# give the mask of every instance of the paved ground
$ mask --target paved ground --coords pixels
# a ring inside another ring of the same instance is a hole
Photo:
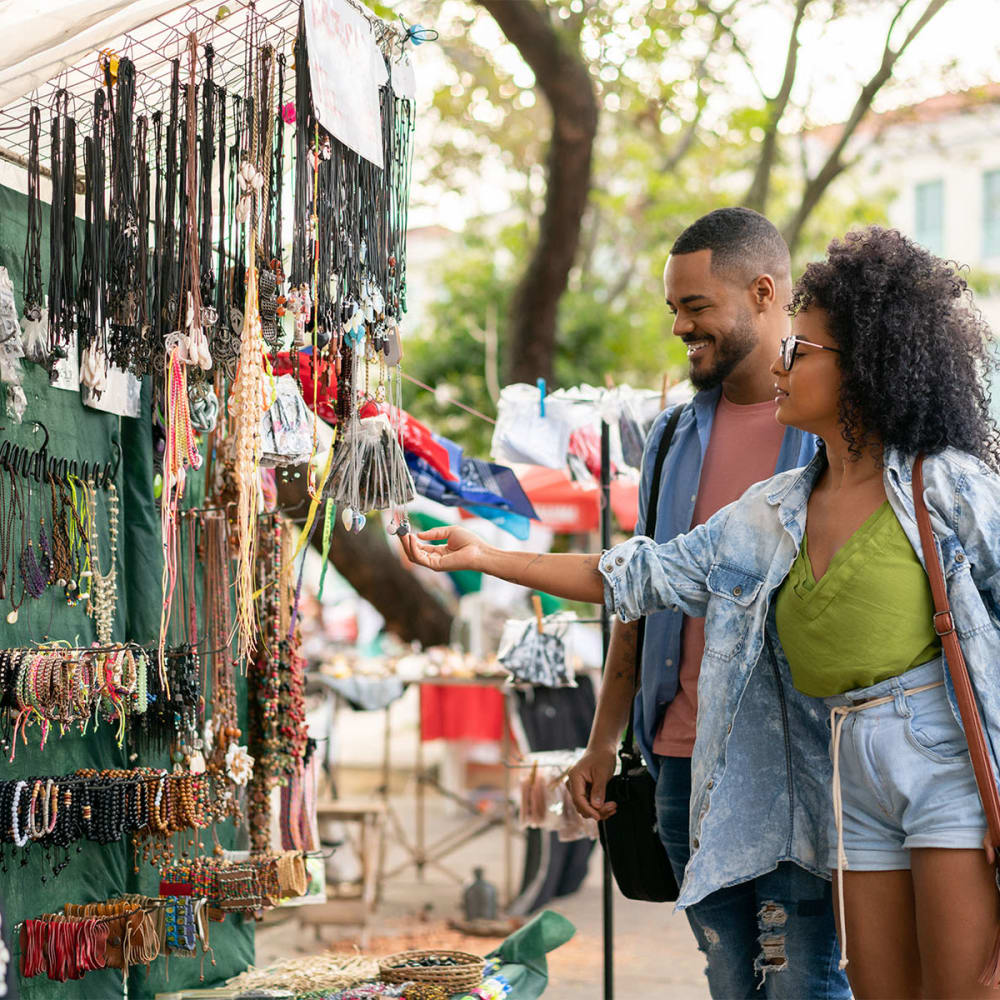
[[[685,1000],[706,1000],[708,993],[702,970],[703,964],[683,915],[673,913],[671,904],[649,904],[625,900],[615,890],[615,997],[625,1000],[648,996]],[[577,926],[576,937],[549,957],[550,983],[546,1000],[599,1000],[603,995],[603,952],[601,892],[601,857],[598,849],[592,856],[589,875],[580,891],[550,905]],[[410,945],[415,935],[432,935],[436,946],[449,946],[446,919],[459,916],[460,885],[432,868],[421,883],[412,868],[388,881],[374,927],[374,946],[382,953]],[[349,949],[358,938],[351,927],[330,927],[324,934],[324,944],[316,944],[311,929],[302,931],[292,916],[280,924],[259,929],[257,936],[258,966],[282,956],[301,955],[336,942],[338,950]],[[497,828],[456,851],[448,860],[449,866],[462,875],[470,874],[474,864],[486,867],[486,877],[499,886],[503,883],[503,838]],[[429,836],[431,840],[457,826],[458,819],[428,814]],[[392,869],[405,855],[397,842],[389,845],[387,868]],[[450,944],[485,953],[493,943],[483,940],[478,948],[467,939]],[[402,799],[397,805],[401,816],[412,815],[412,803]],[[341,861],[347,866],[348,853],[343,851]],[[520,858],[515,858],[515,871],[519,871]]]

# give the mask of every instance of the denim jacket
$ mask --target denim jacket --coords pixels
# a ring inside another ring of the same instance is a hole
[[[663,466],[655,530],[655,539],[661,543],[690,530],[705,453],[709,442],[721,387],[696,393],[692,403],[681,414]],[[667,707],[678,692],[683,612],[669,609],[647,615],[644,636],[642,666],[643,683],[634,705],[634,727],[639,746],[651,772],[656,776],[658,765],[652,747]],[[647,439],[642,467],[636,535],[645,534],[653,466],[663,432],[673,407],[657,417]],[[781,472],[803,466],[811,460],[816,450],[816,437],[794,428],[786,428],[774,472]]]
[[[684,908],[718,889],[762,875],[786,859],[825,876],[831,769],[824,702],[796,691],[774,625],[773,596],[789,572],[803,539],[808,498],[826,460],[821,451],[805,468],[786,472],[751,487],[742,497],[687,534],[660,545],[638,536],[606,552],[600,562],[607,606],[625,622],[667,607],[706,618],[706,644],[699,682],[696,740],[692,761],[691,854],[677,906]],[[1000,652],[1000,477],[969,454],[950,449],[925,459],[925,498],[942,560],[954,619],[979,704],[995,768],[1000,730],[1000,685],[996,681]],[[890,504],[918,556],[924,561],[912,500],[912,458],[888,449],[884,458],[884,485]],[[955,716],[961,725],[953,685],[946,677],[947,693]]]

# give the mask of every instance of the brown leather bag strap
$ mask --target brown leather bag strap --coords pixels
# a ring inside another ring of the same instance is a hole
[[[992,845],[1000,847],[1000,798],[975,696],[950,607],[943,571],[924,498],[922,467],[924,456],[920,455],[914,464],[912,482],[914,504],[924,557],[935,609],[934,628],[940,638],[957,699],[980,797],[985,811]]]

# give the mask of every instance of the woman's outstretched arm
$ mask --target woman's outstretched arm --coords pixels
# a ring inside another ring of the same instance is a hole
[[[487,545],[475,534],[461,527],[445,526],[423,532],[416,536],[410,533],[400,539],[408,558],[414,563],[439,571],[472,570],[482,572],[519,585],[571,600],[599,603],[604,601],[604,583],[599,568],[600,554],[555,554],[505,551]],[[444,545],[426,544],[444,540]]]

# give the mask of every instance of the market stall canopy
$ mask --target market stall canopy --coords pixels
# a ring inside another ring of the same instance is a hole
[[[18,38],[22,44],[6,46],[0,57],[0,158],[25,166],[28,150],[28,111],[32,102],[48,109],[58,90],[65,89],[71,94],[78,135],[90,133],[93,91],[102,85],[101,52],[130,58],[136,66],[136,103],[147,110],[165,106],[170,83],[171,60],[184,54],[189,32],[196,31],[199,43],[213,45],[216,83],[229,90],[242,88],[247,37],[258,35],[260,43],[287,49],[294,37],[299,15],[299,0],[230,0],[221,6],[218,0],[197,0],[179,5],[176,0],[110,0],[97,4],[80,1],[45,0],[24,6],[9,2],[0,2],[0,28],[4,38]]]
[[[555,532],[576,533],[595,531],[599,528],[599,488],[596,483],[588,484],[573,481],[565,470],[532,465],[524,471],[519,471],[519,479],[541,522]],[[638,483],[626,478],[619,478],[611,481],[611,508],[621,529],[630,531],[635,529],[638,507]]]
[[[0,56],[0,108],[31,92],[107,44],[109,40],[125,34],[153,19],[187,5],[173,0],[119,0],[97,4],[83,0],[41,0],[32,4],[0,3],[0,29],[4,38],[19,40],[20,44],[7,46]]]

